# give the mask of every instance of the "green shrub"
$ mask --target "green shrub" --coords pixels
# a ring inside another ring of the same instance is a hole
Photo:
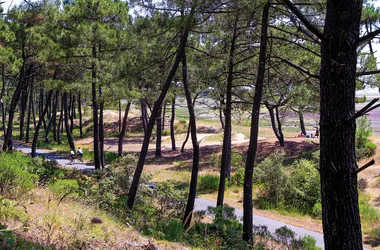
[[[77,180],[69,179],[62,179],[64,180],[59,180],[49,185],[49,189],[60,198],[64,197],[69,196],[73,198],[78,198],[79,196],[79,187],[78,182]]]
[[[30,173],[26,170],[32,162],[29,157],[25,156],[18,152],[12,153],[1,153],[0,156],[0,195],[3,195],[5,197],[17,197],[26,193],[33,189],[38,179],[38,176]]]
[[[368,196],[361,196],[363,197],[359,197],[359,207],[361,219],[363,222],[364,223],[372,225],[373,224],[380,223],[380,213],[376,208],[372,207],[369,203],[370,197]]]
[[[23,208],[19,206],[16,206],[17,202],[13,200],[6,199],[0,196],[0,221],[14,220],[19,221],[24,223],[28,220],[28,216]]]
[[[170,130],[162,130],[162,134],[163,136],[167,136],[170,135]]]
[[[200,175],[198,181],[198,191],[204,193],[208,193],[217,191],[219,187],[219,176],[214,174],[203,174],[205,175]]]
[[[177,242],[180,241],[182,236],[184,232],[184,229],[182,221],[178,219],[170,219],[165,227],[164,232],[163,230],[164,235],[164,239],[169,241],[173,241]]]
[[[371,229],[370,233],[369,234],[370,237],[375,240],[380,241],[380,227],[375,228]]]
[[[356,138],[355,142],[356,148],[356,155],[357,159],[365,158],[370,156],[374,154],[375,152],[376,146],[372,141],[371,143],[370,138],[372,134],[372,128],[371,123],[367,118],[366,116],[362,116],[357,120],[356,133]]]
[[[274,153],[276,154],[272,154],[263,160],[256,168],[254,172],[253,178],[254,184],[261,184],[261,187],[257,202],[258,205],[268,204],[268,203],[276,207],[282,205],[284,202],[285,196],[289,189],[289,182],[287,177],[282,163],[285,159],[283,154],[278,154]]]
[[[7,226],[2,224],[0,224],[0,249],[3,250],[27,250],[31,249],[36,250],[47,250],[52,248],[43,247],[37,243],[29,242],[27,241],[15,234],[11,231],[7,231]]]
[[[322,217],[322,204],[319,202],[317,202],[313,207],[312,211],[312,215],[316,218],[317,218],[321,219]]]
[[[239,168],[235,170],[231,177],[231,182],[235,185],[239,185],[243,186],[244,182],[245,168],[241,167],[243,168]]]
[[[297,240],[293,241],[293,249],[308,250],[320,250],[322,249],[316,246],[316,241],[312,236],[308,235],[306,235]]]

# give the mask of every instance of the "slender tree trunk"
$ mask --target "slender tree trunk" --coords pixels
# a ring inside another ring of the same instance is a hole
[[[34,93],[32,100],[32,114],[33,120],[34,130],[36,127],[36,122],[35,107],[35,103],[37,103],[33,100],[37,99],[34,97],[38,94],[36,93]]]
[[[28,113],[27,120],[26,133],[26,137],[25,142],[28,143],[29,143],[30,139],[30,129],[31,115],[32,111],[33,99],[34,77],[32,77],[30,85],[29,96]]]
[[[162,117],[162,130],[165,130],[165,122],[166,108],[167,104],[165,100],[163,107],[163,111],[162,114],[163,112]]]
[[[53,137],[54,141],[57,141],[57,113],[59,105],[59,91],[56,91],[54,101],[53,111],[52,118],[53,133]]]
[[[92,100],[93,116],[94,130],[93,139],[94,157],[94,161],[95,169],[100,169],[101,164],[99,148],[99,128],[98,111],[98,107],[97,96],[96,91],[97,93],[96,86],[97,78],[96,65],[94,61],[92,64]],[[94,44],[92,47],[92,56],[94,60],[97,56],[96,45]]]
[[[174,125],[175,121],[175,96],[172,100],[171,118],[170,125],[170,134],[171,138],[172,150],[175,151],[176,149],[175,133],[175,129]]]
[[[47,129],[45,131],[45,142],[48,143],[49,141],[49,134],[54,123],[56,118],[57,106],[56,102],[53,102],[53,106],[52,110],[53,116],[50,116],[49,123],[48,121]],[[58,91],[56,91],[56,94],[54,99],[57,99],[58,97]],[[49,106],[51,106],[50,104]]]
[[[253,206],[252,201],[252,191],[253,173],[257,149],[257,145],[259,126],[259,122],[260,106],[261,102],[265,71],[266,59],[268,32],[268,21],[270,2],[268,2],[264,5],[262,17],[262,21],[260,45],[259,64],[257,74],[253,104],[252,109],[251,123],[249,147],[248,148],[244,179],[243,216],[243,239],[253,245],[253,217],[252,210]]]
[[[300,125],[301,132],[305,135],[307,134],[304,121],[304,117],[302,108],[300,108],[298,112],[299,117]]]
[[[119,125],[118,123],[119,127],[119,131],[118,129],[120,135],[122,128],[121,128],[122,126],[121,110],[121,100],[120,98],[118,104],[119,118]]]
[[[224,118],[224,105],[225,107],[224,95],[222,94],[220,94],[220,99],[219,114],[219,118],[221,125],[222,129],[225,129]]]
[[[70,148],[71,149],[75,152],[75,147],[73,138],[70,130],[69,121],[69,113],[68,111],[69,109],[67,101],[67,92],[64,92],[63,96],[63,100],[64,116],[64,121],[66,133]]]
[[[157,118],[159,109],[165,97],[173,79],[178,68],[181,59],[183,55],[189,31],[189,27],[186,27],[182,35],[181,40],[179,47],[179,50],[176,55],[173,65],[165,82],[163,85],[162,90],[158,98],[154,104],[145,134],[137,166],[134,175],[132,183],[129,191],[127,204],[128,208],[132,209],[134,204],[135,199],[137,192],[138,186],[143,169],[148,150],[151,135],[154,125],[156,118]]]
[[[188,126],[186,137],[182,145],[181,149],[181,153],[185,152],[184,151],[185,146],[190,136],[190,123]]]
[[[320,99],[320,125],[321,129],[320,142],[320,168],[322,203],[322,217],[325,247],[326,250],[352,250],[363,249],[361,226],[358,201],[357,174],[353,172],[357,167],[355,152],[355,120],[348,120],[355,112],[355,97],[357,54],[356,46],[359,36],[362,7],[362,1],[355,0],[339,1],[328,0],[327,5],[324,32],[327,41],[321,43]]]
[[[279,142],[281,147],[284,147],[285,146],[284,135],[282,131],[282,124],[279,111],[279,107],[277,105],[276,107],[276,118],[278,131],[279,137]]]
[[[74,113],[75,107],[74,109],[75,99],[75,95],[72,93],[70,93],[70,104],[69,108],[70,112],[69,111],[70,116],[69,114],[70,120],[70,130],[71,134],[73,132],[74,124]]]
[[[61,98],[60,115],[59,120],[57,126],[57,142],[60,143],[61,143],[61,133],[62,127],[61,125],[63,121],[63,107],[64,105],[63,94],[61,94]]]
[[[99,117],[99,148],[100,158],[101,168],[105,168],[105,161],[104,142],[104,122],[103,118],[104,108],[104,102],[102,99],[103,98],[102,93],[102,89],[103,88],[99,87],[99,98],[101,99],[100,104],[100,107],[99,112],[100,110]]]
[[[81,138],[83,138],[83,128],[82,117],[81,102],[81,94],[82,93],[78,92],[78,107],[79,121],[80,137]]]
[[[283,134],[281,137],[282,132],[280,132],[277,126],[276,122],[276,118],[274,112],[275,107],[270,105],[266,104],[266,106],[269,112],[270,116],[271,123],[272,129],[274,133],[280,144],[280,146],[284,147],[284,143]],[[277,117],[277,114],[276,115]]]
[[[228,67],[228,71],[226,91],[225,119],[224,128],[223,138],[222,155],[220,172],[220,176],[217,201],[217,206],[223,206],[226,176],[230,176],[230,174],[226,171],[230,172],[231,158],[231,129],[232,125],[231,122],[232,96],[232,88],[234,69],[235,48],[235,44],[237,37],[237,30],[238,14],[236,14],[234,24],[234,28],[233,35],[231,40],[231,44],[229,56]]]
[[[43,116],[39,119],[34,135],[32,145],[32,150],[31,155],[33,159],[36,155],[36,150],[38,138],[40,128],[42,124],[42,119],[41,118],[47,114],[49,105],[50,105],[53,93],[53,90],[50,90],[46,100],[46,104],[44,109],[43,110],[41,115]]]
[[[191,177],[188,198],[183,220],[184,226],[187,228],[190,224],[193,212],[195,203],[197,182],[199,167],[199,144],[197,139],[195,114],[188,83],[187,78],[187,71],[186,52],[184,48],[182,59],[182,66],[183,82],[186,99],[188,107],[190,123],[191,131],[191,136],[193,148],[193,161]]]
[[[162,155],[161,145],[162,139],[162,116],[162,105],[159,109],[158,114],[158,116],[156,120],[156,144],[155,157],[161,157]]]
[[[127,120],[129,112],[130,106],[131,106],[131,102],[128,102],[128,103],[126,107],[123,119],[120,133],[118,143],[118,156],[121,157],[122,157],[123,147],[123,140],[126,133]]]
[[[6,106],[4,101],[3,98],[5,91],[6,80],[5,79],[5,66],[3,63],[2,68],[2,87],[0,95],[0,99],[2,114],[2,126],[4,137],[2,138],[5,138],[6,130]]]
[[[26,84],[25,84],[23,89],[21,93],[21,101],[20,108],[21,106],[20,115],[20,141],[24,140],[25,117],[26,110],[28,101],[28,86],[30,81],[28,77],[28,80],[26,80]]]
[[[145,100],[142,98],[140,99],[141,111],[141,116],[142,124],[144,132],[144,134],[147,129],[148,121],[147,109]]]

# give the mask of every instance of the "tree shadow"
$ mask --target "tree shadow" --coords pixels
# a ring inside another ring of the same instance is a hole
[[[364,239],[364,244],[370,245],[372,247],[376,247],[380,246],[380,239],[374,239],[367,236]]]

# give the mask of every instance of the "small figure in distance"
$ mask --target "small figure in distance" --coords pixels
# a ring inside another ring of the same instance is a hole
[[[69,161],[70,159],[70,164],[74,163],[75,157],[75,153],[73,149],[70,149],[70,154]]]
[[[78,159],[80,162],[83,162],[83,152],[81,148],[79,146],[77,151]]]
[[[319,138],[319,129],[320,128],[316,127],[315,137],[318,138]]]

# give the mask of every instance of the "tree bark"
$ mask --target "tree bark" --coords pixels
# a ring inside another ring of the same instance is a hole
[[[259,65],[258,67],[252,111],[251,121],[250,138],[245,169],[244,182],[243,214],[243,239],[253,245],[253,217],[252,210],[253,206],[252,201],[252,189],[253,173],[257,149],[257,145],[259,126],[260,104],[261,104],[262,94],[264,79],[266,60],[268,33],[268,20],[270,3],[269,1],[264,5],[262,17],[261,37],[260,44]]]
[[[188,83],[187,78],[187,72],[186,51],[184,47],[182,59],[182,65],[183,83],[189,114],[191,132],[191,136],[193,149],[193,160],[191,178],[189,190],[188,198],[183,220],[184,225],[186,228],[189,227],[193,213],[196,195],[197,182],[199,167],[199,144],[197,138],[195,113],[192,101]]]
[[[162,116],[162,105],[159,109],[158,114],[158,116],[156,120],[156,144],[155,157],[161,157],[162,155],[161,145],[162,141]]]
[[[162,116],[162,130],[165,130],[165,122],[166,108],[167,104],[165,100],[163,107]]]
[[[30,139],[30,128],[31,116],[33,101],[33,87],[34,79],[33,76],[30,83],[29,98],[28,111],[27,120],[26,131],[25,142],[28,143],[29,143]]]
[[[20,115],[20,141],[24,140],[25,119],[25,115],[28,101],[28,86],[30,81],[28,77],[28,80],[26,80],[26,84],[25,84],[23,89],[21,93],[21,103],[20,108],[21,106]]]
[[[149,142],[154,125],[155,121],[157,117],[160,106],[161,106],[177,70],[181,59],[183,55],[189,31],[189,27],[186,27],[182,35],[178,51],[175,58],[173,65],[166,80],[164,84],[161,92],[158,98],[154,104],[153,108],[146,131],[145,130],[144,138],[141,151],[136,169],[134,175],[132,183],[129,191],[127,204],[128,208],[132,209],[134,204],[135,199],[137,192],[139,182],[143,169],[149,146]]]
[[[225,185],[226,177],[231,175],[228,173],[231,169],[231,134],[232,126],[231,121],[232,113],[231,115],[232,103],[232,88],[234,69],[235,49],[235,45],[237,37],[237,31],[238,13],[236,15],[233,27],[234,27],[233,34],[231,41],[229,56],[228,65],[228,74],[227,78],[226,95],[225,113],[225,118],[223,138],[222,155],[220,172],[220,176],[217,201],[217,206],[223,206],[224,198]]]
[[[71,149],[75,152],[75,147],[73,138],[71,132],[69,124],[69,113],[68,111],[69,109],[67,101],[67,92],[64,92],[63,96],[63,100],[64,116],[64,123],[67,137],[70,148]]]
[[[172,100],[171,118],[170,123],[170,134],[171,138],[172,150],[175,151],[176,149],[175,132],[175,125],[174,127],[175,119],[175,96]]]
[[[100,110],[99,117],[99,146],[100,160],[101,168],[105,168],[105,161],[104,142],[104,121],[103,117],[104,109],[104,102],[102,94],[102,89],[100,86],[99,88],[100,107],[99,112]]]
[[[98,109],[97,93],[96,95],[97,90],[96,88],[97,76],[96,65],[94,61],[92,64],[92,99],[93,117],[94,129],[93,139],[94,157],[94,161],[95,169],[100,169],[101,163],[99,148],[99,130]],[[94,60],[97,56],[96,45],[94,44],[93,43],[92,50],[92,56]]]
[[[60,114],[59,121],[58,121],[56,134],[57,138],[57,142],[60,143],[61,143],[61,130],[62,126],[61,125],[63,121],[63,109],[64,103],[63,98],[63,94],[61,94],[61,99]]]
[[[59,105],[59,91],[57,90],[55,94],[52,116],[53,135],[54,142],[55,141],[57,141],[57,112]]]
[[[304,117],[302,108],[299,108],[298,114],[299,116],[300,126],[301,132],[305,135],[307,134],[304,121]]]
[[[280,146],[284,147],[284,139],[282,131],[280,129],[281,125],[278,114],[278,108],[279,107],[267,104],[266,105],[266,106],[270,115],[270,117],[272,129],[275,135],[279,142]],[[274,109],[276,109],[276,116],[274,113]]]
[[[357,167],[355,155],[355,120],[348,120],[355,112],[355,97],[357,54],[356,48],[359,37],[360,23],[362,8],[362,1],[355,0],[337,1],[328,0],[327,4],[324,31],[327,42],[321,43],[320,108],[320,123],[321,127],[320,146],[320,168],[322,203],[322,215],[325,249],[330,250],[344,249],[349,250],[363,249],[360,217],[359,213],[357,179],[357,175],[353,172]]]
[[[224,95],[222,94],[220,94],[220,99],[219,114],[219,118],[221,125],[222,129],[225,129],[224,118],[224,105],[225,107]]]
[[[6,85],[4,63],[2,66],[2,87],[0,95],[0,99],[2,114],[2,123],[3,135],[4,133],[3,138],[5,138],[6,130],[6,106],[4,101],[3,98],[5,91],[5,85]]]
[[[126,133],[127,120],[131,104],[131,102],[128,102],[125,110],[123,119],[120,133],[118,143],[118,156],[121,157],[122,157],[123,147],[123,140]]]
[[[78,107],[79,121],[80,137],[81,138],[83,138],[83,128],[82,117],[81,102],[81,94],[79,91],[78,96]]]
[[[142,98],[140,99],[141,111],[141,115],[142,125],[144,134],[147,129],[148,123],[148,119],[146,103],[144,99]]]
[[[38,138],[40,128],[42,124],[43,118],[42,120],[40,116],[40,118],[36,127],[35,131],[32,144],[32,149],[31,155],[33,159],[36,155],[36,150]],[[42,112],[42,117],[43,117],[47,114],[49,105],[50,105],[53,93],[53,90],[50,90],[46,102],[45,107]]]

